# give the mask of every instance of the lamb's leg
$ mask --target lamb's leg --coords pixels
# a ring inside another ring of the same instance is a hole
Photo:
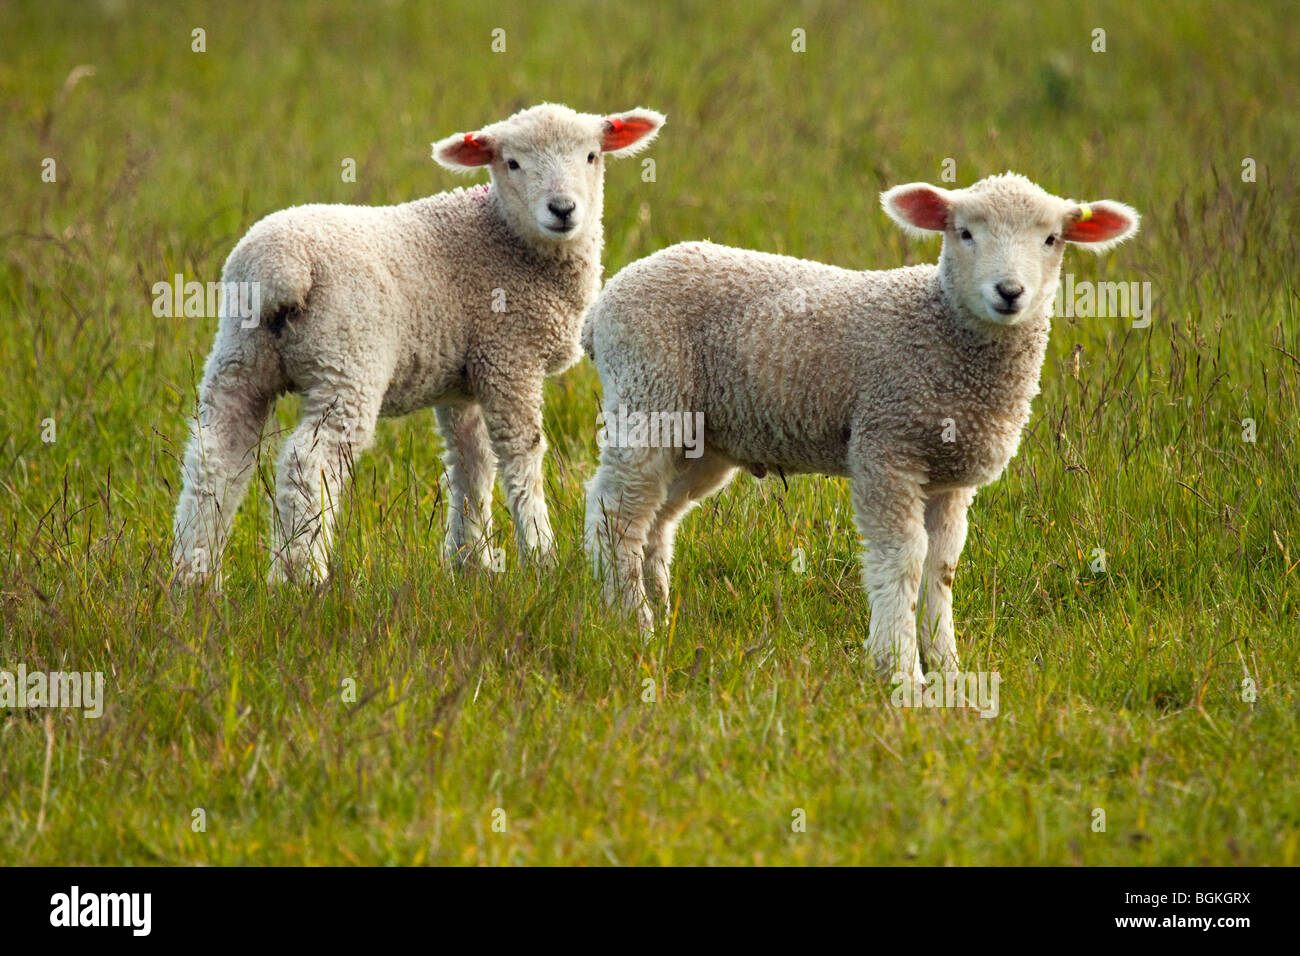
[[[270,577],[273,582],[282,580],[320,582],[326,578],[335,511],[344,485],[357,457],[372,444],[383,389],[350,391],[331,387],[305,396],[303,417],[282,450],[277,481],[277,544],[274,550]]]
[[[689,461],[687,468],[669,484],[666,499],[656,515],[648,533],[643,562],[643,578],[651,609],[666,618],[670,612],[669,597],[670,568],[673,556],[675,535],[681,520],[700,501],[724,487],[732,478],[736,470],[735,466],[726,460],[706,452],[702,457]]]
[[[963,549],[967,532],[967,511],[975,493],[974,488],[962,488],[936,494],[928,499],[925,506],[925,523],[928,541],[925,569],[925,586],[921,630],[921,648],[929,669],[957,673],[960,668],[953,627],[952,604],[952,583],[959,557]]]
[[[873,656],[877,669],[886,676],[919,683],[923,681],[916,639],[916,605],[927,548],[921,492],[917,480],[871,467],[856,469],[852,484],[852,497],[857,527],[864,538],[863,579],[869,598],[871,616],[866,650]]]
[[[235,354],[229,354],[229,343],[219,337],[200,387],[198,412],[191,424],[191,436],[184,457],[182,477],[183,484],[174,519],[173,566],[177,583],[191,584],[210,579],[220,589],[222,559],[233,518],[255,470],[260,433],[279,389],[276,369],[254,359],[241,364]]]
[[[446,469],[447,519],[443,555],[459,566],[475,559],[485,567],[491,565],[492,495],[497,464],[480,406],[476,404],[440,407],[435,410],[446,448],[443,461]]]
[[[542,429],[542,377],[521,377],[505,385],[497,384],[482,389],[480,397],[484,419],[493,450],[499,460],[505,498],[515,524],[516,537],[521,557],[552,564],[555,557],[555,537],[550,524],[546,506],[543,479],[543,466],[546,444]]]
[[[621,605],[624,612],[635,616],[642,634],[653,631],[653,614],[646,595],[643,571],[644,551],[651,526],[666,498],[667,486],[664,452],[656,449],[629,449],[610,445],[603,449],[599,469],[588,485],[585,542],[596,576],[602,583],[602,595],[607,606]]]

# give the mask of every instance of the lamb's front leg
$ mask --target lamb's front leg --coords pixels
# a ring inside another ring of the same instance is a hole
[[[555,557],[555,538],[549,520],[545,500],[542,470],[546,446],[542,428],[542,375],[533,377],[521,377],[504,387],[498,384],[484,389],[480,397],[485,421],[493,450],[499,460],[506,501],[515,524],[516,537],[521,556],[551,564]]]
[[[921,632],[921,647],[929,669],[953,673],[960,671],[953,625],[952,602],[952,585],[957,563],[964,546],[967,532],[967,512],[975,493],[974,488],[964,488],[933,494],[925,504],[925,525],[928,538],[928,548],[925,566],[925,585]]]
[[[917,480],[881,469],[867,467],[856,469],[851,488],[856,524],[866,543],[863,558],[863,579],[870,605],[869,635],[865,645],[883,676],[923,683],[916,637],[916,605],[927,548],[922,499]]]
[[[446,469],[447,519],[443,555],[459,566],[474,560],[486,567],[492,564],[490,541],[492,530],[492,494],[497,465],[480,406],[476,403],[460,406],[438,407],[436,414],[446,449],[444,462]]]

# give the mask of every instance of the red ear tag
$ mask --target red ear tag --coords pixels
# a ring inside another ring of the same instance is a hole
[[[459,166],[469,168],[487,165],[491,162],[493,155],[493,148],[477,139],[477,132],[463,133],[463,139],[459,144],[451,143],[444,154],[449,162]]]
[[[602,142],[602,150],[607,151],[614,151],[626,148],[635,144],[654,129],[654,124],[640,117],[635,116],[628,120],[618,117],[609,117],[604,120],[606,127]]]

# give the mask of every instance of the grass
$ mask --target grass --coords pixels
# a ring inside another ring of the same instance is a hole
[[[100,720],[72,711],[0,710],[0,862],[28,864],[620,863],[1295,864],[1300,861],[1299,574],[1300,301],[1297,296],[1300,29],[1287,3],[872,4],[547,4],[169,5],[51,2],[9,4],[0,38],[4,205],[0,244],[0,669],[104,671],[108,689]],[[601,612],[579,549],[583,481],[593,472],[597,377],[587,361],[547,385],[548,489],[562,557],[553,573],[519,567],[499,501],[507,571],[455,577],[440,561],[439,441],[429,412],[383,423],[347,503],[332,583],[318,591],[268,590],[266,494],[240,511],[221,595],[172,591],[168,557],[180,448],[213,321],[153,316],[151,286],[176,274],[212,281],[237,238],[265,212],[305,201],[399,202],[454,185],[428,158],[429,141],[547,98],[594,111],[649,105],[669,114],[650,184],[635,160],[610,165],[606,193],[607,273],[679,239],[702,238],[871,269],[933,259],[938,244],[906,239],[877,209],[877,192],[900,181],[935,180],[952,157],[959,186],[1012,167],[1061,195],[1126,200],[1145,215],[1142,235],[1104,258],[1067,253],[1076,280],[1150,281],[1157,300],[1149,329],[1111,318],[1058,318],[1029,432],[1005,476],[977,496],[956,589],[957,638],[965,666],[1002,675],[1000,714],[896,708],[862,656],[867,616],[845,483],[818,477],[737,482],[686,521],[679,542],[673,628],[648,642]],[[791,52],[793,28],[807,30],[807,53]],[[506,29],[507,52],[490,51],[494,27]],[[55,159],[57,182],[41,181],[43,158]],[[206,53],[190,51],[196,27],[206,29]]]

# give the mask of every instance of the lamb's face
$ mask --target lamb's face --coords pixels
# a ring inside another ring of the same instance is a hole
[[[1043,316],[1056,290],[1065,243],[1062,234],[1068,204],[1029,184],[1029,189],[1009,195],[1003,189],[988,197],[976,189],[962,191],[951,207],[945,231],[943,253],[950,286],[970,314],[994,323],[1011,325]]]
[[[636,110],[607,117],[578,113],[566,107],[543,103],[475,133],[457,134],[434,145],[434,157],[448,168],[459,169],[487,166],[506,217],[516,231],[538,242],[561,244],[586,236],[600,222],[603,203],[604,154],[628,155],[651,142],[665,118],[650,110]]]
[[[497,136],[498,152],[491,165],[492,178],[502,202],[517,225],[527,224],[537,239],[558,242],[570,241],[581,236],[591,222],[599,221],[603,202],[603,156],[600,125],[594,118],[575,115],[571,118],[554,118],[543,132],[527,128],[508,128]]]
[[[1056,292],[1065,242],[1089,243],[1100,252],[1136,233],[1139,215],[1129,207],[1106,200],[1084,205],[1051,195],[1023,177],[1011,173],[987,178],[965,190],[946,190],[920,183],[896,187],[881,195],[885,210],[910,232],[943,232],[944,240],[939,264],[946,287],[966,313],[977,319],[1001,325],[1013,325],[1044,317]]]

